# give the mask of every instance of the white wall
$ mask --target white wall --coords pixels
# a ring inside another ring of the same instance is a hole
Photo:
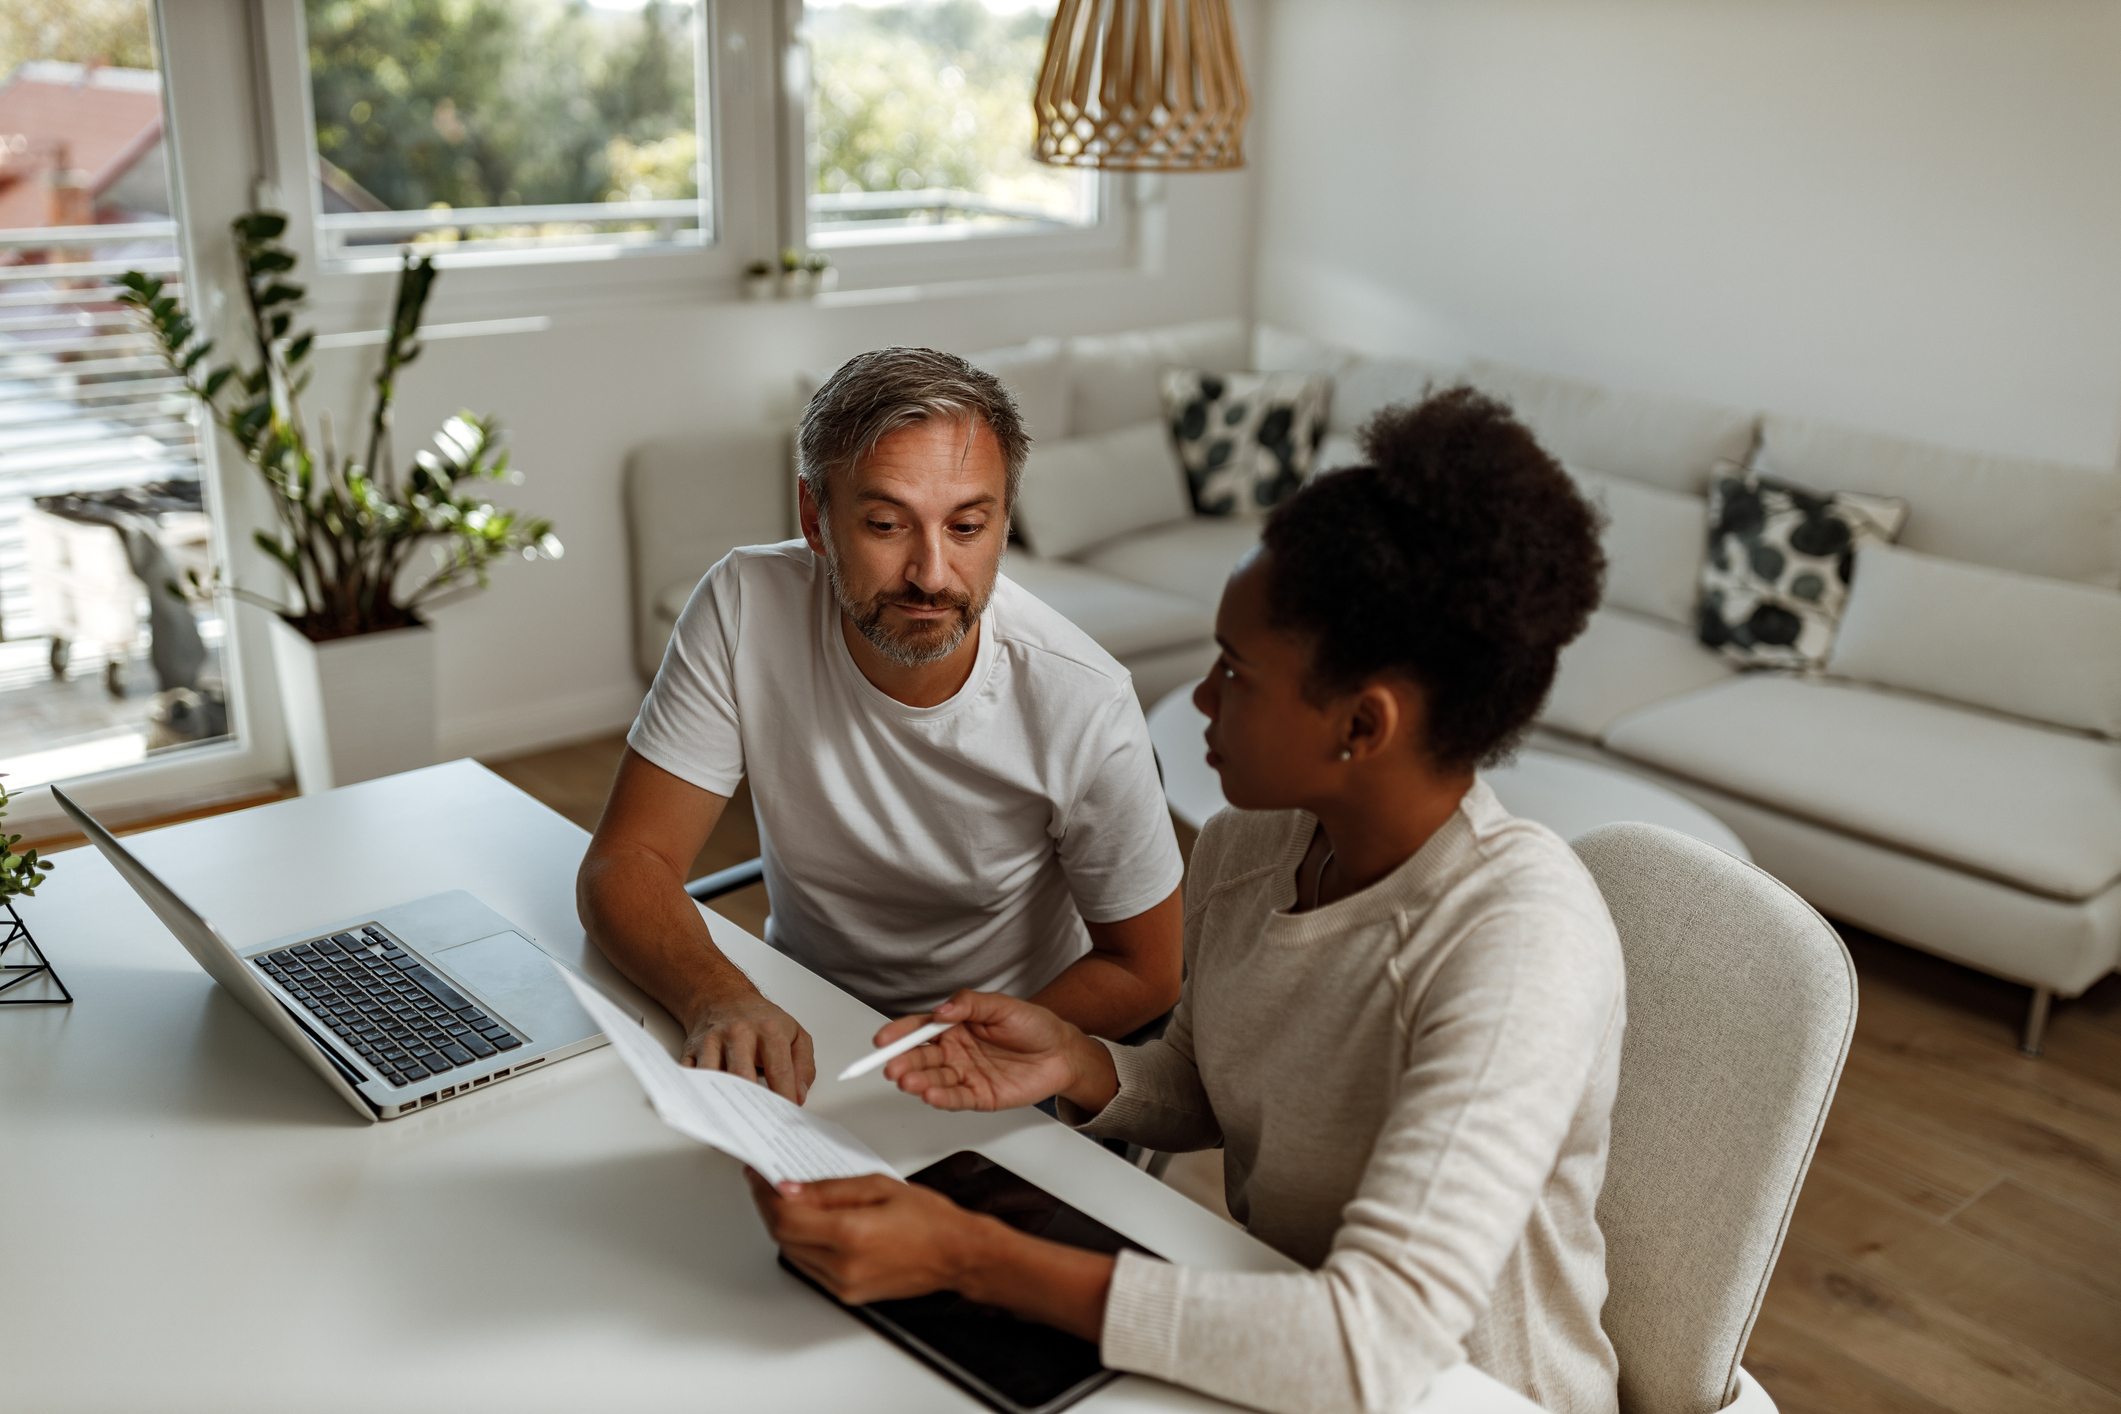
[[[506,752],[625,726],[643,690],[632,663],[626,544],[620,502],[621,468],[628,448],[650,437],[789,426],[795,414],[793,383],[797,369],[830,370],[856,352],[894,342],[971,352],[1044,334],[1084,333],[1246,312],[1250,268],[1244,175],[1172,177],[1164,183],[1165,269],[1015,282],[1002,289],[883,304],[846,306],[722,303],[555,313],[549,332],[432,342],[403,380],[397,424],[401,459],[460,406],[499,415],[509,429],[525,484],[496,499],[552,518],[568,552],[559,563],[504,563],[488,593],[439,611],[439,732],[444,754]],[[309,404],[352,403],[355,352],[332,353]],[[447,272],[436,295],[446,320]],[[730,474],[785,474],[779,467]]]
[[[1378,351],[1496,358],[1606,381],[1845,421],[1961,446],[2112,465],[2121,433],[2121,5],[2092,0],[1278,0],[1250,60],[1264,102],[1255,133],[1259,317]]]

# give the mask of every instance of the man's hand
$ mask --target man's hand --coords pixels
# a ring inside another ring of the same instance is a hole
[[[762,1072],[772,1091],[802,1105],[816,1077],[812,1038],[789,1014],[753,990],[749,994],[707,1004],[692,1020],[680,1057],[680,1064],[696,1068],[725,1071],[748,1080]]]
[[[577,879],[578,912],[591,939],[627,977],[655,997],[688,1030],[680,1062],[700,1068],[724,1070],[750,1080],[763,1073],[774,1092],[801,1104],[816,1076],[811,1039],[783,1010],[766,1000],[740,969],[719,951],[697,905],[683,892],[686,871],[719,822],[727,799],[681,780],[628,749]]]
[[[1029,1105],[1059,1093],[1090,1111],[1101,1110],[1117,1090],[1117,1078],[1109,1054],[1074,1026],[1042,1007],[1001,994],[960,991],[929,1015],[903,1018],[879,1030],[874,1042],[881,1047],[930,1020],[958,1024],[931,1042],[889,1062],[883,1073],[903,1091],[938,1109],[990,1111]]]
[[[984,1226],[994,1222],[966,1211],[935,1190],[878,1175],[775,1186],[747,1167],[744,1172],[767,1230],[792,1263],[849,1305],[910,1297],[961,1287]]]

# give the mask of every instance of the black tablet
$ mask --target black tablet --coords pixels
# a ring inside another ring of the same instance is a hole
[[[1095,1343],[947,1291],[927,1296],[842,1307],[1002,1414],[1048,1414],[1065,1408],[1119,1376],[1101,1365]],[[988,1215],[1031,1235],[1107,1254],[1144,1249],[982,1155],[963,1150],[911,1176],[910,1180],[944,1193],[965,1208]],[[780,1264],[832,1300],[829,1293],[782,1258]]]

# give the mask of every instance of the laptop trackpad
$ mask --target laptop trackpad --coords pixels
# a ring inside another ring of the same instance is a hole
[[[560,981],[549,955],[518,933],[504,932],[429,954],[429,960],[470,991],[472,995],[541,1049],[564,1045],[599,1033],[599,1029]]]

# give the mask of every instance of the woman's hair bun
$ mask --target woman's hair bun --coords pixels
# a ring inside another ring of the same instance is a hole
[[[1505,406],[1469,386],[1458,386],[1379,412],[1358,434],[1366,464],[1318,476],[1275,511],[1264,532],[1274,622],[1312,641],[1314,696],[1338,696],[1386,672],[1404,675],[1424,691],[1428,750],[1444,768],[1475,767],[1505,756],[1529,726],[1551,687],[1559,650],[1582,631],[1600,596],[1604,567],[1595,514],[1566,473]]]

